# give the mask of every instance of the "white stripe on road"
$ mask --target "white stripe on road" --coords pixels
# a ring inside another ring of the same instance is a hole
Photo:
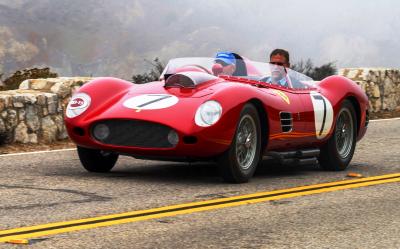
[[[0,157],[14,156],[25,155],[35,154],[46,153],[58,152],[71,151],[76,150],[76,148],[70,148],[68,149],[62,149],[54,150],[38,151],[30,152],[16,153],[4,154],[0,155]]]
[[[400,118],[390,118],[386,119],[380,119],[370,120],[370,122],[374,122],[387,121],[400,120]]]

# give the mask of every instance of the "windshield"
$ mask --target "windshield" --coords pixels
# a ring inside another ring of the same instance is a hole
[[[217,76],[231,76],[230,79],[241,78],[257,81],[265,82],[271,84],[287,88],[300,89],[306,89],[315,87],[315,84],[312,78],[288,68],[278,65],[267,63],[257,62],[245,59],[236,59],[234,65],[225,63],[224,61],[216,61],[215,58],[199,57],[190,57],[186,58],[176,58],[169,61],[160,78],[164,79],[173,74],[192,71],[197,72],[201,72],[211,74]]]

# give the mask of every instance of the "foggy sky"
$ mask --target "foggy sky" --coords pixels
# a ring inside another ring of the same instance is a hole
[[[12,26],[11,30],[17,34],[15,39],[27,39],[27,25],[42,37],[40,48],[51,51],[44,62],[41,56],[31,62],[39,65],[49,63],[64,75],[80,73],[85,70],[96,76],[101,75],[129,76],[133,73],[141,72],[150,66],[144,61],[158,57],[165,61],[175,57],[196,56],[214,56],[217,51],[235,51],[248,58],[259,61],[268,61],[268,54],[275,48],[283,48],[289,50],[292,63],[309,58],[317,65],[333,61],[339,67],[400,67],[400,2],[393,0],[339,0],[335,1],[305,0],[301,1],[291,0],[272,1],[268,0],[166,0],[162,1],[130,0],[0,0],[0,6],[6,6],[13,15],[28,20]],[[4,25],[5,19],[0,19],[0,26]],[[48,38],[55,35],[58,39]],[[77,69],[78,65],[85,69]]]

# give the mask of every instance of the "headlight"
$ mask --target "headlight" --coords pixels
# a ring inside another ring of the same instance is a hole
[[[174,145],[174,146],[178,144],[179,140],[179,137],[177,133],[173,130],[172,130],[168,133],[168,137],[167,137],[170,144]]]
[[[212,100],[204,103],[200,106],[196,112],[195,117],[195,122],[198,126],[205,127],[210,126],[214,124],[218,121],[221,116],[222,112],[222,108],[220,104],[216,101]]]
[[[89,95],[85,93],[78,93],[73,96],[68,104],[66,112],[66,116],[69,118],[73,118],[78,116],[82,114],[83,112],[87,110],[87,109],[90,105],[91,101],[91,99]]]
[[[100,123],[100,124],[95,125],[94,129],[93,130],[93,134],[96,139],[101,141],[106,139],[110,135],[110,131],[108,126],[105,124]]]

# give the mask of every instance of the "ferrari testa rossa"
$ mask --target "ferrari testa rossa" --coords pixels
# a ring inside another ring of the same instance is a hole
[[[97,78],[81,87],[73,96],[66,109],[65,122],[70,137],[77,145],[78,154],[83,167],[90,172],[107,172],[112,169],[120,155],[132,156],[136,158],[178,161],[205,161],[212,160],[216,162],[224,179],[229,182],[239,183],[246,182],[251,178],[263,156],[273,157],[284,163],[306,164],[317,163],[325,170],[343,170],[349,165],[355,150],[356,142],[362,138],[366,132],[368,124],[368,98],[358,85],[349,79],[339,76],[331,76],[317,82],[302,74],[278,65],[251,61],[236,54],[236,71],[231,75],[223,75],[214,58],[179,58],[170,60],[161,76],[159,81],[142,84],[137,84],[114,78]]]

